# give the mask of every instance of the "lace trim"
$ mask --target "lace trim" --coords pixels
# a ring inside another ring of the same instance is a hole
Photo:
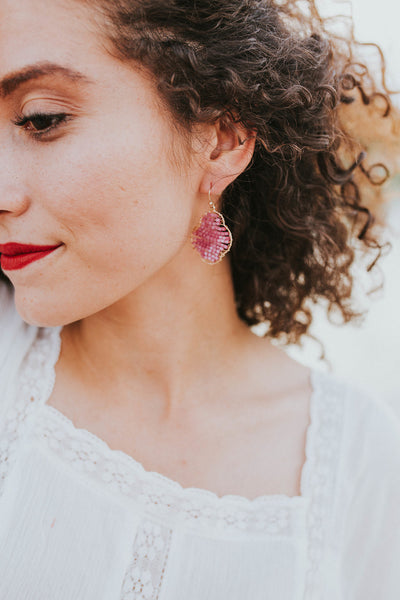
[[[309,458],[305,466],[303,492],[311,498],[310,506],[307,514],[308,546],[308,554],[309,566],[306,576],[304,600],[320,600],[324,595],[321,567],[326,533],[334,495],[338,460],[340,453],[344,414],[344,397],[345,387],[330,374],[314,372],[315,398],[311,408],[311,419],[314,424],[313,433],[307,440],[307,454]]]
[[[57,345],[60,341],[58,333],[60,328],[49,332],[39,329],[32,348],[25,357],[22,363],[16,394],[16,400],[7,412],[0,440],[0,498],[3,492],[7,475],[13,463],[14,450],[21,435],[26,426],[29,414],[34,410],[34,405],[37,399],[44,399],[46,394],[50,395],[55,375],[53,365],[49,360],[49,350],[55,351],[58,357]]]
[[[152,512],[156,514],[158,520],[167,518],[217,530],[248,531],[281,535],[292,535],[296,530],[296,514],[290,509],[292,504],[302,506],[305,498],[278,496],[267,496],[251,500],[237,496],[227,496],[219,497],[211,492],[195,488],[183,488],[177,483],[157,473],[145,471],[142,466],[131,457],[117,450],[111,450],[107,444],[86,430],[76,428],[70,420],[51,406],[44,405],[37,416],[33,429],[35,437],[39,437],[57,456],[91,479],[108,487],[113,491],[133,499],[144,508],[147,513]]]
[[[30,428],[36,438],[44,442],[64,461],[102,485],[106,484],[113,491],[133,499],[148,511],[152,510],[158,519],[168,517],[189,523],[193,526],[210,527],[214,530],[249,531],[274,535],[295,535],[298,531],[304,534],[304,510],[308,500],[301,496],[292,497],[282,494],[261,496],[253,500],[234,495],[218,496],[213,492],[196,488],[184,488],[178,483],[158,473],[146,471],[140,463],[124,452],[113,450],[102,440],[87,430],[76,428],[70,419],[46,402],[51,393],[55,378],[55,365],[58,359],[61,343],[60,328],[43,328],[31,349],[32,363],[26,366],[24,375],[28,383],[27,387],[34,391],[34,399],[41,405],[36,414],[34,426]]]
[[[332,483],[328,474],[333,471],[335,456],[337,452],[340,422],[339,398],[332,391],[332,383],[324,384],[324,374],[312,371],[313,396],[311,400],[311,421],[307,434],[306,457],[301,480],[301,496],[291,497],[281,494],[261,496],[253,500],[240,496],[230,495],[220,497],[209,491],[196,488],[184,488],[178,483],[160,474],[146,471],[141,464],[121,451],[111,450],[105,442],[93,434],[83,429],[77,429],[69,419],[46,402],[53,388],[55,376],[54,368],[58,358],[61,344],[60,327],[40,329],[23,368],[19,404],[22,413],[18,418],[23,420],[27,404],[41,404],[41,410],[36,412],[36,424],[31,430],[64,460],[99,483],[135,500],[148,510],[153,509],[159,517],[169,516],[178,520],[211,527],[215,530],[248,531],[280,535],[293,535],[300,527],[306,500],[312,500],[308,524],[310,535],[310,558],[312,565],[308,580],[316,569],[317,558],[320,554],[321,545],[319,538],[328,500],[332,492]],[[18,429],[18,422],[9,420],[8,426],[15,436]],[[3,445],[10,446],[6,439]]]
[[[128,569],[122,585],[121,600],[158,600],[163,580],[171,543],[172,531],[147,520],[139,526],[133,546],[132,555],[132,561]]]

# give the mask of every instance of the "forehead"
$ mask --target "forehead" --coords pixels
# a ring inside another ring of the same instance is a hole
[[[82,5],[76,0],[0,0],[0,78],[7,74],[18,70],[29,64],[39,63],[50,60],[73,68],[82,64],[86,64],[88,68],[96,69],[96,64],[107,59],[107,54],[102,46],[100,33],[95,23],[95,12]]]
[[[91,101],[97,103],[107,98],[121,104],[123,97],[138,98],[153,108],[160,109],[160,103],[153,78],[141,69],[135,68],[132,62],[122,61],[115,57],[112,46],[105,33],[106,29],[99,10],[79,0],[0,0],[0,81],[6,83],[0,87],[0,106],[3,102],[8,102],[7,89],[11,94],[15,83],[15,77],[22,78],[31,67],[57,65],[62,67],[49,76],[57,81],[64,76],[63,83],[69,84],[73,79],[65,77],[67,71],[80,74],[75,79],[83,95],[91,90]]]

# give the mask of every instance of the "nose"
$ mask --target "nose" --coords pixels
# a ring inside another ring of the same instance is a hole
[[[28,198],[24,191],[18,190],[16,186],[11,184],[9,185],[0,185],[0,222],[6,216],[19,216],[27,210],[29,203]]]
[[[29,204],[29,198],[24,181],[24,169],[26,169],[26,164],[24,165],[24,157],[18,149],[14,148],[12,141],[7,133],[2,131],[0,146],[0,222],[3,222],[6,217],[18,216],[25,212]]]

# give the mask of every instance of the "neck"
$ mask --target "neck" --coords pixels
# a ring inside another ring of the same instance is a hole
[[[142,398],[149,397],[163,398],[164,410],[172,411],[190,398],[199,397],[199,384],[204,388],[204,381],[210,386],[224,380],[220,373],[232,370],[239,348],[243,348],[245,340],[255,337],[237,315],[228,259],[212,266],[200,262],[195,268],[184,271],[171,267],[153,277],[136,290],[113,305],[85,319],[64,327],[62,334],[62,358],[89,385],[95,385],[104,391],[115,389],[116,381],[122,389],[129,389],[129,396]]]

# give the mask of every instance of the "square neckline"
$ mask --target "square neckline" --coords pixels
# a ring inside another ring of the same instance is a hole
[[[228,494],[220,495],[206,488],[194,487],[185,487],[175,480],[157,471],[147,470],[142,463],[129,454],[121,450],[111,448],[107,442],[97,435],[86,429],[76,426],[71,419],[54,406],[47,404],[53,390],[56,378],[55,368],[61,352],[61,333],[63,326],[47,328],[38,328],[49,340],[47,358],[47,373],[42,379],[38,401],[42,411],[49,413],[78,438],[87,441],[103,453],[114,460],[123,462],[130,470],[145,479],[149,484],[162,485],[186,497],[198,496],[219,504],[228,503],[250,507],[255,507],[267,503],[283,503],[290,505],[304,504],[309,498],[309,484],[313,450],[317,424],[317,406],[320,393],[320,386],[319,377],[323,374],[313,368],[309,368],[308,379],[311,391],[309,402],[308,424],[305,437],[305,459],[301,468],[300,481],[300,494],[290,496],[284,493],[263,494],[253,498],[238,494]]]

